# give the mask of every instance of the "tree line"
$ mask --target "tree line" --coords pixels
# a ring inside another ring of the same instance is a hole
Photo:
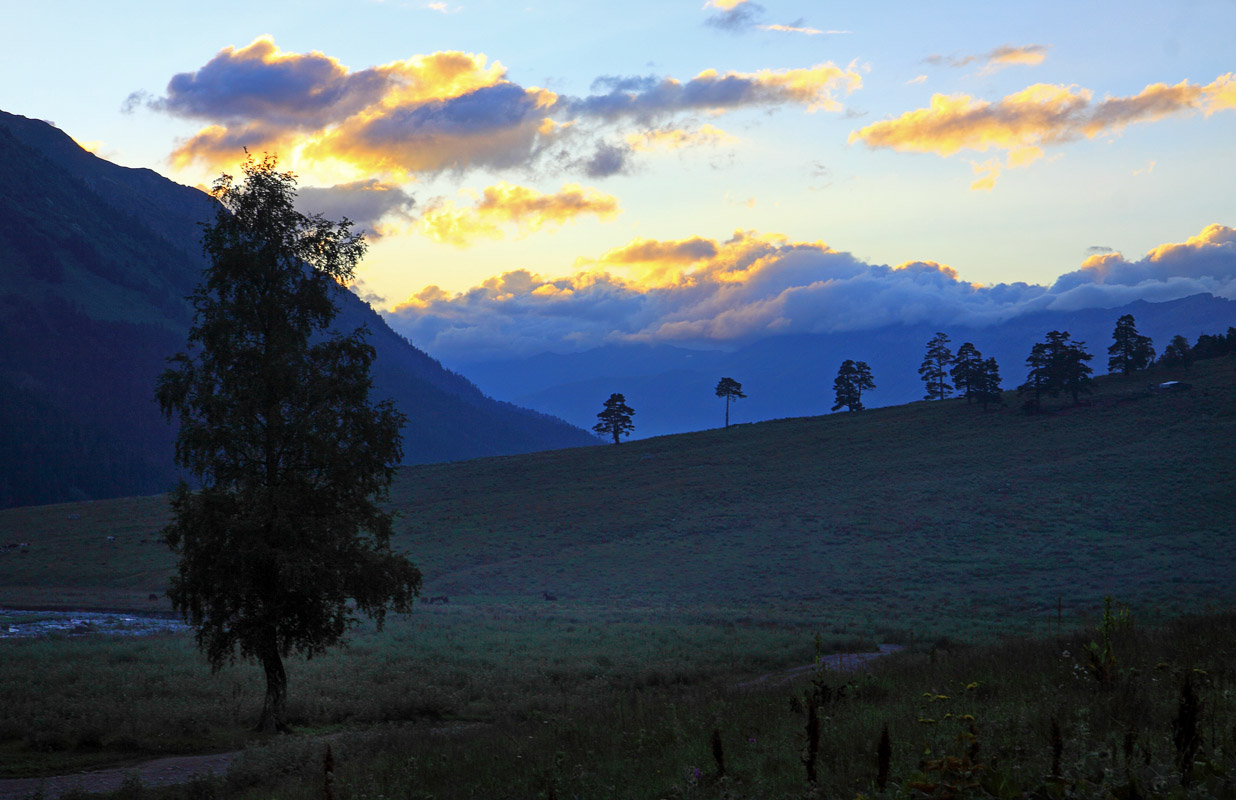
[[[984,358],[972,342],[964,342],[954,355],[949,346],[950,340],[946,333],[938,332],[927,342],[925,356],[918,371],[926,389],[924,400],[941,400],[958,395],[987,409],[989,404],[1004,405],[999,366],[994,358]],[[1028,414],[1042,411],[1042,398],[1067,394],[1075,405],[1091,390],[1093,368],[1088,364],[1095,357],[1087,351],[1085,342],[1073,340],[1068,332],[1052,330],[1046,334],[1044,341],[1034,344],[1026,360],[1027,374],[1025,382],[1018,386],[1019,395],[1027,397],[1021,408]],[[1113,332],[1113,343],[1108,348],[1108,373],[1128,375],[1155,367],[1188,367],[1195,360],[1236,354],[1236,327],[1229,327],[1225,334],[1202,334],[1192,347],[1183,335],[1175,335],[1158,358],[1151,338],[1137,332],[1134,315],[1126,314],[1119,318]],[[862,411],[862,391],[876,388],[871,369],[865,362],[846,359],[840,366],[834,383],[835,403],[831,410]]]
[[[918,370],[926,389],[924,399],[931,401],[964,395],[968,404],[976,403],[986,411],[991,404],[1004,406],[1002,380],[996,358],[985,358],[972,342],[964,342],[955,353],[949,347],[951,339],[941,331],[927,342],[925,356]],[[1024,413],[1040,413],[1044,397],[1055,398],[1065,393],[1076,405],[1083,394],[1091,393],[1093,369],[1088,363],[1094,358],[1083,341],[1073,340],[1068,331],[1049,331],[1042,342],[1034,343],[1026,360],[1026,381],[1017,387],[1018,394],[1026,398],[1021,407]],[[1120,316],[1113,331],[1113,343],[1108,348],[1108,373],[1127,375],[1157,367],[1189,366],[1195,360],[1236,354],[1236,327],[1229,327],[1226,334],[1202,334],[1192,347],[1183,335],[1175,335],[1158,358],[1151,338],[1138,332],[1133,314]],[[846,358],[839,367],[834,383],[834,412],[844,409],[852,412],[864,410],[863,393],[877,388],[868,363]],[[606,400],[593,431],[617,443],[634,430],[633,413],[622,393],[614,393]],[[739,382],[729,377],[722,377],[715,388],[715,395],[725,400],[725,428],[730,427],[729,404],[746,397]]]

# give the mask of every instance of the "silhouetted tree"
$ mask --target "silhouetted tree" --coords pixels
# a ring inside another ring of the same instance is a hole
[[[598,422],[592,429],[599,435],[606,436],[612,436],[614,443],[620,444],[620,435],[629,436],[634,427],[631,417],[636,412],[626,405],[624,395],[620,393],[613,393],[603,404],[603,410],[597,414]]]
[[[1037,343],[1032,346],[1031,354],[1026,358],[1026,365],[1029,369],[1026,382],[1019,387],[1019,394],[1033,393],[1033,397],[1023,405],[1023,410],[1036,412],[1041,410],[1041,395],[1050,390],[1050,361],[1048,357],[1046,343]]]
[[[1236,344],[1236,328],[1229,327],[1227,336],[1220,334],[1213,335],[1205,334],[1200,334],[1192,349],[1194,360],[1202,360],[1224,356],[1232,353]]]
[[[1114,343],[1108,348],[1109,358],[1108,365],[1109,373],[1119,372],[1127,376],[1134,372],[1148,368],[1154,362],[1155,354],[1151,338],[1139,334],[1136,329],[1133,315],[1127,314],[1120,317],[1113,332]]]
[[[1053,398],[1063,391],[1067,391],[1071,395],[1073,403],[1077,404],[1080,393],[1090,391],[1092,369],[1086,362],[1094,357],[1085,350],[1085,343],[1071,341],[1068,332],[1050,331],[1045,342],[1035,344],[1026,362],[1029,369],[1027,380],[1018,390],[1023,394],[1033,392],[1034,397],[1023,405],[1023,409],[1036,411],[1041,409],[1041,396],[1045,393]]]
[[[1047,336],[1048,355],[1051,363],[1051,375],[1053,391],[1058,390],[1068,391],[1071,396],[1073,404],[1077,404],[1080,392],[1090,393],[1092,368],[1086,363],[1094,357],[1085,348],[1085,342],[1071,341],[1068,332],[1050,331]]]
[[[949,339],[945,333],[937,332],[935,336],[928,342],[926,356],[919,369],[919,374],[928,387],[924,399],[931,400],[942,400],[947,398],[953,387],[947,382],[949,364],[953,361],[953,355],[948,347]]]
[[[1159,360],[1159,365],[1166,367],[1182,366],[1189,367],[1193,361],[1193,354],[1187,339],[1183,336],[1178,334],[1172,338]]]
[[[214,184],[213,194],[221,201],[214,224],[204,226],[203,247],[210,263],[191,299],[196,310],[187,353],[177,354],[159,379],[156,394],[165,416],[179,420],[175,460],[199,482],[196,492],[182,481],[169,498],[172,517],[162,536],[179,558],[168,592],[174,606],[196,630],[196,640],[214,670],[239,658],[260,661],[266,676],[266,693],[258,731],[286,730],[287,680],[282,660],[294,652],[312,656],[342,642],[360,612],[382,624],[387,608],[408,611],[422,580],[416,567],[390,549],[391,516],[376,503],[384,498],[401,457],[400,430],[405,418],[389,401],[370,404],[370,370],[375,353],[362,328],[345,335],[327,329],[338,313],[335,301],[366,248],[346,219],[337,224],[295,211],[295,176],[278,172],[274,156],[247,160],[243,184],[224,174]]]
[[[849,411],[861,411],[864,407],[861,401],[862,391],[876,388],[869,366],[861,361],[845,360],[840,367],[834,383],[835,401],[832,411],[836,411],[846,406]]]
[[[995,358],[988,358],[982,362],[975,393],[985,412],[990,403],[999,403],[1003,405],[1001,382],[998,365]]]
[[[729,406],[731,399],[735,401],[739,399],[743,399],[747,396],[742,392],[742,387],[740,383],[728,377],[722,377],[716,386],[715,393],[717,397],[724,397],[726,402],[725,411],[725,427],[728,428],[729,424]]]
[[[953,365],[950,373],[957,390],[964,393],[968,403],[979,393],[983,375],[984,364],[981,354],[972,343],[966,342],[959,349],[953,361]]]

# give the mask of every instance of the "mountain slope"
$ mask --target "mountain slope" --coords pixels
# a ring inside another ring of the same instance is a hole
[[[161,416],[152,396],[155,380],[169,355],[184,349],[192,311],[185,299],[198,281],[205,262],[200,250],[199,222],[213,219],[215,201],[200,191],[175,184],[150,171],[122,168],[85,152],[64,133],[42,122],[0,113],[0,377],[0,507],[164,491],[177,476],[171,457],[174,432]],[[448,370],[389,329],[379,315],[350,292],[340,292],[339,330],[367,326],[378,355],[374,367],[375,398],[391,397],[410,419],[404,431],[406,463],[421,463],[593,444],[595,438],[554,418],[487,398],[470,381]]]

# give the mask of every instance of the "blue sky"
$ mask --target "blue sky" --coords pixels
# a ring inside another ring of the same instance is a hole
[[[812,307],[810,324],[767,313],[761,322],[735,303],[786,303],[783,293],[836,279],[821,256],[841,252],[860,270],[922,262],[936,270],[862,274],[940,277],[957,284],[1050,286],[1110,247],[1134,265],[1155,248],[1236,224],[1236,91],[1230,34],[1236,27],[1236,2],[1007,3],[637,2],[283,2],[201,4],[58,2],[23,5],[1,35],[0,109],[51,121],[103,156],[127,166],[149,167],[184,183],[205,184],[240,156],[239,145],[277,149],[319,210],[360,219],[375,235],[358,289],[430,351],[444,329],[455,331],[449,347],[495,346],[494,335],[556,349],[658,331],[693,331],[684,343],[727,342],[701,315],[747,314],[743,336],[835,327],[839,318],[906,319],[881,307]],[[813,249],[817,267],[786,268],[765,297],[729,291],[784,255]],[[686,316],[675,300],[709,279],[724,289]],[[1223,228],[1198,240],[1197,253],[1236,248]],[[692,261],[670,244],[709,241],[713,248]],[[598,302],[567,304],[564,296],[597,298],[598,286],[628,318]],[[227,145],[210,151],[200,133],[212,125]],[[473,318],[497,313],[507,318],[496,330]],[[737,267],[738,249],[763,262]],[[1123,273],[1090,266],[1087,277]],[[880,303],[878,292],[847,303]],[[766,242],[758,257],[744,242]]]

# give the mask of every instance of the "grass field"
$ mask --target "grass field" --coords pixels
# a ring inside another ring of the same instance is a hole
[[[871,649],[879,641],[913,646],[853,685],[872,703],[853,730],[831,727],[836,792],[871,791],[846,747],[873,747],[884,714],[898,743],[902,779],[919,759],[907,753],[943,730],[917,723],[921,691],[952,692],[927,656],[974,643],[985,685],[1005,685],[1001,670],[1027,665],[1026,688],[1000,700],[1025,706],[1076,641],[1050,639],[1093,625],[1107,593],[1130,605],[1147,638],[1160,622],[1236,599],[1236,549],[1230,545],[1236,522],[1236,369],[1229,358],[1200,362],[1183,374],[1192,392],[1147,395],[1146,377],[1101,379],[1089,405],[1029,418],[1010,408],[985,412],[960,400],[765,423],[600,447],[403,469],[390,501],[401,514],[396,542],[426,574],[425,594],[451,600],[390,621],[382,635],[362,626],[349,649],[288,665],[292,723],[305,732],[346,732],[340,797],[469,795],[409,785],[504,786],[505,796],[607,796],[722,795],[735,784],[684,778],[687,766],[712,776],[709,733],[721,728],[751,796],[778,796],[801,789],[801,719],[789,713],[787,688],[734,692],[743,679],[812,661],[817,632],[824,650]],[[243,743],[261,701],[260,670],[241,664],[212,676],[186,635],[139,639],[61,638],[0,642],[0,773],[35,774],[154,753],[222,750]],[[0,552],[0,607],[170,610],[161,594],[173,561],[157,537],[167,509],[161,496],[0,511],[0,544],[25,540],[31,547]],[[276,751],[267,749],[249,761],[255,796],[320,797],[320,789],[260,764]],[[992,743],[1033,735],[1039,767],[1043,713],[1073,714],[1073,692],[1048,709],[1023,708]],[[1168,658],[1174,677],[1137,690],[1154,694],[1155,768],[1164,775],[1163,716],[1178,694],[1181,662]],[[320,749],[298,737],[275,748],[300,765]],[[1231,619],[1213,616],[1200,629],[1230,648]],[[1232,708],[1230,677],[1219,669],[1221,689],[1209,708]],[[1127,648],[1122,663],[1139,663],[1163,643]],[[429,723],[462,731],[426,739]],[[1151,681],[1155,660],[1127,681]],[[411,741],[431,755],[407,760]],[[1078,742],[1100,730],[1089,721]]]

